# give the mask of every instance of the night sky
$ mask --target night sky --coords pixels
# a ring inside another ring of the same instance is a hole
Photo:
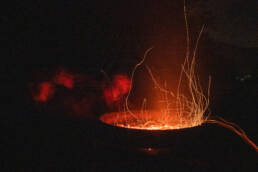
[[[184,61],[186,41],[186,32],[184,20],[182,0],[146,1],[66,1],[44,1],[39,0],[10,2],[1,5],[0,16],[1,58],[1,83],[2,111],[0,121],[0,126],[4,132],[1,142],[2,153],[0,164],[1,171],[136,171],[256,171],[257,154],[235,134],[217,126],[210,126],[193,140],[193,147],[189,146],[184,150],[183,146],[179,146],[177,151],[168,154],[152,156],[135,154],[127,150],[122,152],[118,147],[99,144],[98,138],[101,134],[97,131],[99,126],[97,119],[101,114],[115,109],[115,105],[111,107],[105,103],[103,96],[103,87],[114,80],[117,75],[129,76],[133,67],[142,57],[145,51],[150,47],[154,47],[146,61],[160,77],[169,78],[168,84],[173,85],[176,81],[180,65]],[[255,143],[258,143],[257,118],[257,99],[258,73],[257,69],[258,41],[257,2],[250,0],[245,2],[238,0],[198,1],[187,1],[188,7],[192,48],[203,23],[206,25],[198,51],[198,71],[202,83],[206,85],[208,74],[212,77],[210,104],[211,115],[220,116],[239,125]],[[137,88],[131,100],[139,104],[144,96],[148,95],[152,88],[146,72],[141,68],[136,75]],[[33,93],[37,84],[46,81],[55,82],[55,94],[51,100],[43,103],[33,100]],[[76,80],[73,89],[61,85],[55,80],[60,71],[73,76]],[[75,103],[78,111],[71,108]],[[106,71],[104,76],[101,71]]]

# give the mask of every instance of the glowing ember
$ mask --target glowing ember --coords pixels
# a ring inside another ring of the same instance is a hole
[[[175,129],[188,128],[196,126],[201,125],[201,123],[191,123],[188,119],[183,122],[177,116],[171,115],[165,115],[158,111],[132,111],[133,115],[128,112],[114,112],[105,114],[101,116],[100,120],[105,123],[111,125],[119,127],[134,129],[147,130],[168,130]]]

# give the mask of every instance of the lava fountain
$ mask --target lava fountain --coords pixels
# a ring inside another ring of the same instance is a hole
[[[203,25],[201,29],[191,53],[190,46],[189,27],[187,18],[186,5],[184,5],[184,14],[186,26],[186,53],[185,60],[181,67],[181,72],[179,75],[179,82],[175,91],[168,90],[165,83],[164,86],[160,85],[155,78],[150,67],[146,64],[145,66],[154,84],[154,86],[162,96],[160,102],[164,102],[162,108],[158,110],[146,110],[146,100],[143,101],[142,108],[139,110],[131,110],[129,106],[128,101],[133,85],[131,85],[130,89],[126,97],[123,111],[115,112],[104,114],[100,117],[100,121],[106,125],[105,129],[111,128],[111,132],[117,132],[115,140],[126,144],[131,143],[142,150],[147,153],[159,152],[160,147],[169,147],[177,142],[186,143],[191,142],[195,139],[190,139],[199,129],[202,124],[209,123],[213,123],[231,130],[242,138],[247,143],[257,151],[258,149],[255,143],[249,139],[243,130],[235,124],[227,121],[221,118],[217,119],[210,119],[208,111],[209,101],[209,97],[211,78],[207,79],[207,90],[205,91],[201,86],[200,81],[196,72],[196,53],[200,39],[204,29]],[[142,66],[152,47],[145,52],[144,56],[140,62],[136,64],[132,72],[130,83],[133,84],[134,75],[138,67]],[[187,90],[182,90],[182,86],[187,86]],[[172,136],[174,139],[167,139]],[[164,144],[168,142],[170,144]]]
[[[179,81],[178,86],[176,91],[171,91],[167,89],[166,84],[163,86],[160,85],[155,78],[150,67],[146,64],[145,66],[153,82],[154,86],[158,91],[162,98],[159,102],[163,102],[163,107],[159,110],[146,110],[146,100],[143,101],[142,107],[139,111],[134,111],[130,110],[128,103],[128,99],[132,90],[132,86],[127,95],[125,100],[124,111],[118,112],[114,112],[101,116],[100,120],[105,123],[114,126],[128,128],[132,129],[151,130],[171,130],[178,129],[189,128],[201,125],[207,118],[205,114],[207,111],[209,103],[209,97],[210,79],[207,81],[208,85],[207,94],[205,94],[201,86],[198,78],[196,72],[196,52],[200,38],[204,29],[204,25],[200,32],[196,41],[195,46],[193,50],[192,57],[190,57],[190,48],[189,33],[186,13],[186,9],[184,8],[185,19],[187,31],[187,38],[186,55],[185,60],[181,67],[181,72],[179,76]],[[132,72],[131,79],[131,83],[133,83],[134,75],[137,68],[141,66],[144,62],[152,47],[145,52],[144,56],[140,62],[136,64]],[[187,91],[182,91],[181,86],[183,82],[187,87]]]
[[[190,62],[188,55],[182,67],[182,71],[180,75],[179,81],[179,85],[176,93],[166,89],[166,87],[162,87],[157,81],[154,76],[149,66],[145,66],[148,72],[151,77],[155,87],[160,92],[162,99],[158,101],[163,103],[163,108],[158,110],[148,110],[145,108],[146,104],[146,100],[144,100],[141,109],[132,111],[128,105],[128,99],[130,95],[132,87],[129,91],[125,100],[124,111],[108,113],[101,116],[100,119],[103,123],[119,127],[141,130],[171,130],[178,129],[189,128],[201,125],[206,119],[204,115],[208,107],[209,101],[208,97],[209,95],[209,88],[208,86],[207,97],[202,93],[202,89],[195,74],[195,54]],[[188,96],[184,95],[180,89],[180,85],[184,75],[188,85]],[[138,67],[142,65],[148,53],[152,49],[146,50],[146,52],[141,62],[136,65],[132,73],[131,79],[131,83],[133,83],[134,74]],[[199,36],[199,38],[203,30],[203,27]],[[208,82],[210,86],[210,79]]]

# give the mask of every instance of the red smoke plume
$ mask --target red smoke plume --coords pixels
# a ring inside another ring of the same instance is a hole
[[[45,81],[46,82],[42,82],[38,84],[37,88],[37,92],[34,94],[33,95],[34,100],[37,101],[41,102],[45,102],[50,99],[51,99],[53,95],[55,92],[55,88],[53,84],[49,82]]]
[[[111,84],[112,85],[104,89],[104,96],[105,100],[108,105],[111,105],[118,101],[129,91],[131,86],[131,82],[129,78],[127,76],[123,75],[115,75]]]
[[[105,103],[110,107],[117,107],[121,105],[122,99],[129,91],[131,86],[131,82],[129,78],[125,75],[119,74],[114,76],[110,84],[105,84],[101,93],[99,89],[102,82],[97,81],[83,74],[72,73],[65,69],[61,67],[54,75],[50,76],[48,81],[41,82],[35,85],[35,87],[31,87],[33,99],[38,102],[47,102],[57,93],[52,105],[54,107],[61,111],[64,110],[72,115],[77,118],[92,118],[95,112],[101,110],[99,106],[103,105],[101,101],[101,95],[103,95]],[[59,85],[69,89],[59,89]],[[89,90],[89,88],[93,88],[96,90]]]
[[[58,73],[57,73],[55,77],[54,78],[54,82],[59,85],[62,85],[67,88],[72,89],[74,86],[74,76],[70,73],[69,73],[63,69]]]

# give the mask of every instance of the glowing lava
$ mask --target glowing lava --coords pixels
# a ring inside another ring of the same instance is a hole
[[[185,120],[185,122],[182,122],[180,118],[176,116],[172,115],[166,115],[162,114],[162,112],[152,110],[154,111],[132,111],[133,115],[128,112],[114,112],[105,114],[101,116],[100,120],[104,123],[115,126],[125,128],[144,130],[169,130],[174,129],[189,128],[201,125],[201,123],[190,123],[189,120]]]

